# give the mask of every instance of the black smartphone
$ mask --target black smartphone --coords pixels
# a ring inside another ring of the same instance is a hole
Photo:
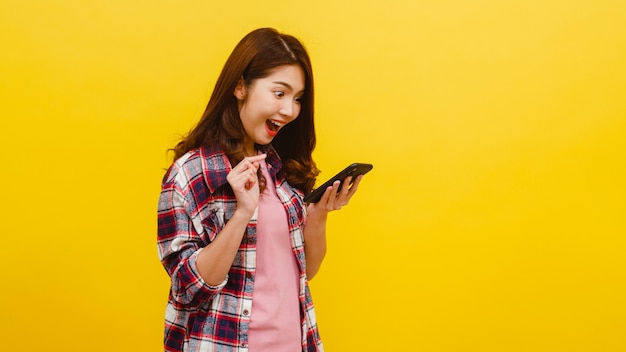
[[[330,186],[332,186],[335,181],[341,181],[339,188],[340,191],[343,184],[344,179],[349,176],[352,176],[352,181],[359,175],[363,175],[372,170],[373,166],[372,164],[360,163],[353,163],[347,167],[314,190],[303,199],[307,203],[317,203],[321,198],[326,189]]]

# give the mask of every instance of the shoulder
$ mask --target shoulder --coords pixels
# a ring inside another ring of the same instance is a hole
[[[202,175],[202,164],[200,157],[199,150],[195,149],[186,153],[172,163],[165,175],[163,181],[163,185],[172,184],[177,184],[182,186],[187,184],[198,175]]]
[[[175,161],[170,167],[166,173],[163,180],[163,186],[170,185],[175,185],[181,188],[186,188],[199,182],[204,181],[213,193],[219,187],[226,183],[226,176],[230,172],[231,168],[228,158],[219,148],[215,146],[209,147],[202,147],[194,149],[186,153]]]

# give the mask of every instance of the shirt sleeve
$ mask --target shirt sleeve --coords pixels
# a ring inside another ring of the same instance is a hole
[[[196,306],[208,300],[226,285],[228,277],[218,286],[212,286],[207,284],[200,275],[196,265],[196,261],[198,254],[206,244],[201,237],[202,230],[201,223],[199,232],[191,219],[195,206],[186,198],[178,185],[174,182],[164,184],[160,195],[158,207],[158,247],[160,260],[171,278],[171,296],[174,301],[184,306]]]

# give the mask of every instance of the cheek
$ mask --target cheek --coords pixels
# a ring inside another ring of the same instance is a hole
[[[248,100],[242,109],[240,109],[240,116],[242,120],[246,120],[250,123],[256,123],[261,120],[265,120],[266,116],[271,115],[272,106],[270,101],[266,100],[261,100],[257,99],[255,100]]]
[[[299,104],[295,104],[294,109],[294,120],[298,117],[302,109],[301,105]]]

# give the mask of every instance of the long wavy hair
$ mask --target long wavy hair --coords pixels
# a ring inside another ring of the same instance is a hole
[[[257,79],[269,76],[276,67],[284,65],[299,65],[305,74],[305,87],[301,102],[301,108],[298,118],[283,127],[271,143],[282,160],[282,170],[288,182],[307,195],[312,189],[319,171],[311,156],[316,144],[314,122],[314,89],[312,68],[309,56],[305,48],[299,40],[291,35],[283,34],[272,28],[260,28],[249,33],[238,43],[227,60],[217,81],[207,106],[199,122],[174,148],[175,160],[190,150],[218,142],[233,166],[237,164],[245,157],[243,145],[245,131],[239,114],[237,100],[233,93],[241,77],[247,86]],[[261,178],[261,186],[265,183]]]

